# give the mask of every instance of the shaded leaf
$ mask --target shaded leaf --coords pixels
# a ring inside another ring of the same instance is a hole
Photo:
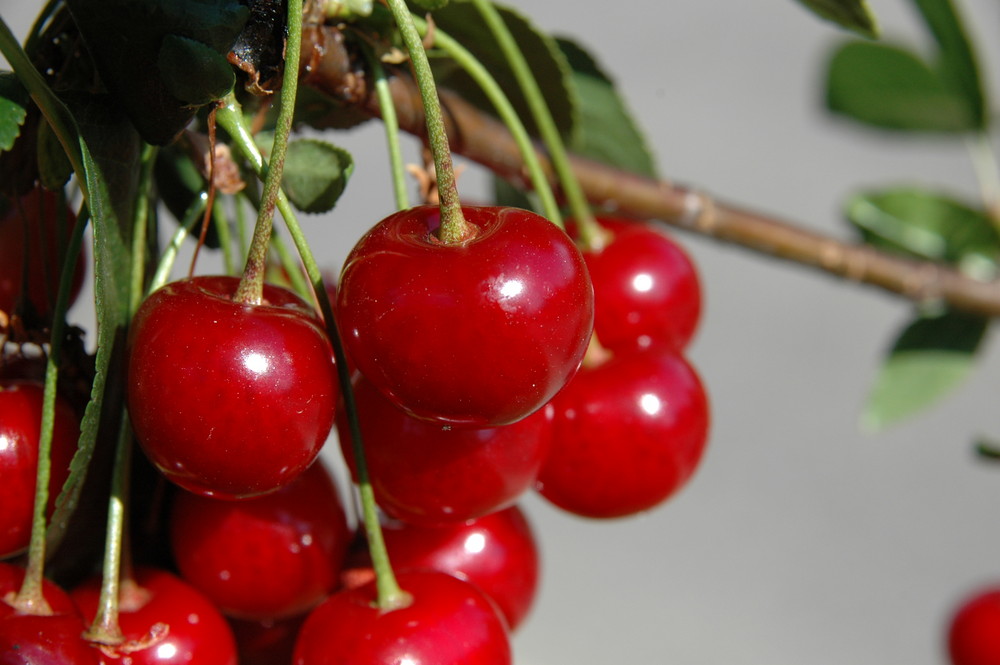
[[[908,325],[899,336],[880,370],[862,416],[862,424],[873,430],[884,429],[922,411],[937,402],[962,383],[974,366],[975,356],[988,326],[988,318],[963,313],[947,311],[940,314],[919,317]]]
[[[879,37],[879,29],[875,15],[871,11],[866,0],[799,0],[800,3],[822,18],[826,19],[866,37],[875,38]]]
[[[936,41],[939,49],[936,61],[936,71],[946,87],[963,100],[973,125],[978,128],[984,127],[987,121],[987,106],[981,83],[978,62],[966,32],[951,0],[914,0]]]
[[[157,61],[159,72],[166,89],[175,97],[188,105],[199,106],[220,98],[230,91],[235,83],[235,74],[227,59],[205,44],[179,35],[168,35],[163,38]]]
[[[536,28],[528,19],[514,9],[497,5],[498,10],[528,62],[529,66],[545,96],[545,100],[557,126],[566,141],[572,142],[577,120],[577,101],[574,97],[570,79],[571,71],[556,42],[552,37]],[[433,13],[434,23],[471,52],[496,79],[508,96],[518,115],[532,135],[537,136],[538,132],[514,75],[500,47],[474,5],[468,0],[453,0],[443,9]],[[486,112],[496,115],[492,105],[474,81],[452,61],[434,57],[432,64],[437,82],[460,93],[464,98]]]
[[[290,142],[287,147],[282,181],[284,189],[290,201],[299,209],[308,213],[322,213],[332,209],[343,192],[354,167],[351,155],[346,151],[323,141],[312,139],[303,139]]]
[[[567,39],[557,38],[557,43],[573,71],[571,78],[579,108],[577,132],[570,148],[573,152],[627,171],[649,177],[657,177],[654,160],[645,140],[631,113],[618,93],[613,82],[600,68],[592,56],[576,43]]]
[[[38,125],[37,142],[37,156],[39,179],[46,188],[53,190],[59,189],[67,182],[73,171],[72,166],[61,144],[48,123],[44,121]]]
[[[886,129],[935,132],[964,132],[977,128],[979,122],[962,96],[946,85],[937,74],[921,59],[903,48],[861,41],[845,43],[836,51],[828,66],[826,96],[826,104],[831,111],[845,115],[859,122]]]
[[[847,203],[846,216],[853,225],[860,230],[865,241],[881,249],[909,255],[918,258],[944,262],[961,267],[963,263],[995,266],[1000,258],[1000,237],[988,216],[983,212],[944,194],[917,187],[903,186],[881,190],[864,192],[854,196]]]

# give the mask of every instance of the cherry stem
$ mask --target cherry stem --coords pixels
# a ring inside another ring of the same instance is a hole
[[[59,369],[58,365],[66,328],[66,313],[68,309],[76,260],[80,253],[89,215],[82,211],[71,234],[62,266],[54,313],[46,365],[33,516],[25,577],[13,604],[22,613],[37,614],[47,614],[50,610],[44,598],[42,589],[46,551],[46,535],[47,528],[46,509],[48,504],[51,469],[51,447],[53,435]]]
[[[279,194],[288,141],[295,109],[301,45],[302,3],[295,0],[288,2],[287,36],[285,54],[285,61],[280,100],[280,106],[270,160],[264,180],[264,191],[244,271],[234,297],[234,301],[245,304],[259,304],[262,299],[266,263],[276,202]]]
[[[148,295],[168,282],[174,264],[181,248],[194,226],[200,219],[207,204],[208,196],[207,191],[202,191],[197,196],[195,200],[186,211],[175,232],[161,254],[160,259],[147,290]]]
[[[405,169],[401,149],[399,124],[384,67],[378,57],[369,46],[364,45],[364,50],[371,68],[376,94],[382,111],[381,115],[385,131],[390,161],[391,176],[396,203],[396,207],[401,210],[410,207],[409,201],[406,190],[406,180]]]
[[[472,0],[500,47],[528,104],[530,111],[548,151],[551,162],[573,215],[582,240],[587,249],[598,250],[605,244],[605,234],[594,218],[585,195],[569,161],[564,143],[540,88],[529,66],[508,27],[498,11],[488,0]]]
[[[489,71],[462,45],[436,26],[433,31],[434,45],[439,47],[451,57],[478,85],[493,105],[499,117],[507,127],[519,150],[533,188],[538,197],[544,215],[559,227],[563,227],[562,216],[547,176],[530,137],[524,125],[506,94]],[[426,35],[429,30],[427,23],[414,17],[414,22],[421,35]]]
[[[132,248],[131,282],[129,286],[129,307],[130,317],[138,309],[144,294],[143,289],[144,285],[148,224],[148,215],[150,208],[152,174],[156,155],[156,148],[148,145],[143,148],[141,159],[142,166],[137,189],[140,193],[136,198],[134,209]]]
[[[436,233],[439,239],[446,244],[458,243],[468,240],[474,233],[474,228],[465,219],[461,209],[452,159],[439,98],[427,55],[411,14],[407,8],[404,0],[387,0],[409,55],[423,104],[429,145],[434,161],[441,212],[441,223]]]
[[[311,283],[314,295],[320,307],[335,356],[339,382],[349,419],[355,456],[356,468],[365,529],[376,578],[378,606],[386,611],[406,606],[410,601],[410,596],[400,588],[393,572],[379,522],[373,490],[369,479],[362,437],[356,416],[356,407],[345,353],[321,272],[298,222],[297,217],[285,194],[279,190],[277,204]],[[234,97],[230,96],[225,105],[219,109],[217,120],[231,136],[236,147],[250,163],[259,177],[267,170],[264,161],[245,124],[243,116]]]
[[[127,413],[123,409],[115,454],[106,528],[105,551],[102,573],[102,582],[97,611],[93,622],[84,635],[85,639],[101,644],[113,645],[121,643],[125,640],[118,621],[123,549],[127,511],[127,496],[129,491],[131,455],[131,436]]]

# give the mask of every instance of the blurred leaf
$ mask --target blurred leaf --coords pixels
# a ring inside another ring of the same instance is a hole
[[[556,42],[552,37],[536,28],[530,21],[517,11],[497,4],[497,9],[511,31],[540,87],[557,126],[566,140],[571,143],[576,129],[578,104],[573,93],[570,69]],[[533,136],[537,136],[538,132],[514,75],[498,44],[476,8],[469,0],[453,0],[443,9],[433,13],[434,23],[471,52],[496,79],[508,96],[517,113]],[[495,115],[493,107],[476,83],[451,60],[432,58],[432,64],[438,84],[455,90],[464,98],[486,112]]]
[[[968,375],[974,364],[975,356],[988,326],[988,318],[963,313],[948,311],[940,314],[919,317],[908,325],[899,336],[880,370],[862,416],[862,424],[871,430],[880,430],[914,415],[936,403],[961,383]]]
[[[995,463],[1000,462],[1000,443],[995,440],[980,437],[974,444],[974,448],[977,455],[982,460]]]
[[[47,188],[53,190],[63,187],[69,179],[73,172],[72,165],[61,144],[48,123],[44,121],[38,124],[37,143],[37,156],[39,177],[42,184]]]
[[[869,8],[866,0],[799,0],[799,2],[819,16],[866,37],[875,38],[879,37],[879,29],[876,18]]]
[[[0,151],[10,150],[20,133],[20,129],[27,116],[28,95],[15,75],[10,72],[1,72],[0,77]]]
[[[939,49],[936,61],[936,72],[948,89],[963,100],[972,123],[977,128],[985,127],[987,120],[987,107],[980,79],[978,62],[969,39],[951,0],[914,0],[936,41]]]
[[[652,155],[644,138],[633,117],[615,88],[614,82],[603,72],[590,54],[577,44],[567,39],[558,38],[557,43],[573,71],[571,79],[579,105],[578,128],[575,139],[569,147],[573,152],[627,171],[649,177],[656,177],[656,169]]]
[[[944,83],[938,74],[917,56],[902,48],[863,41],[853,41],[845,44],[836,51],[828,66],[826,100],[829,109],[863,123],[886,129],[935,132],[965,132],[978,128],[981,121],[970,109],[965,97]]]
[[[294,140],[288,144],[283,174],[283,187],[290,201],[299,209],[308,213],[322,213],[332,209],[343,192],[347,182],[353,172],[353,159],[347,151],[322,141],[313,139]]]
[[[958,266],[971,258],[980,257],[979,265],[989,262],[995,266],[1000,255],[1000,237],[987,215],[946,195],[916,187],[906,186],[860,193],[849,200],[846,207],[846,215],[850,222],[860,230],[865,241],[879,248],[920,258],[944,262]]]

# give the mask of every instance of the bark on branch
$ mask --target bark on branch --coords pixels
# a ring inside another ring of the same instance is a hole
[[[992,317],[1000,316],[1000,282],[976,281],[949,267],[932,262],[910,260],[873,249],[867,245],[844,242],[773,217],[720,202],[704,192],[628,174],[589,160],[574,157],[571,163],[590,202],[628,216],[663,221],[669,225],[727,242],[770,256],[801,264],[848,280],[875,286],[919,303],[941,302],[953,308]],[[341,32],[328,25],[313,25],[304,31],[302,54],[302,83],[321,91],[348,108],[379,118],[380,108],[364,70],[345,45]],[[520,186],[528,187],[520,154],[508,131],[501,123],[446,90],[440,90],[452,150],[480,164]],[[417,88],[408,76],[397,72],[389,81],[401,129],[422,137],[425,133],[422,106]],[[543,150],[538,150],[551,182],[552,172]]]

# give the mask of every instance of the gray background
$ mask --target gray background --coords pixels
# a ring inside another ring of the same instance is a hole
[[[525,502],[544,553],[543,587],[533,614],[514,640],[519,665],[605,665],[610,663],[931,665],[942,662],[942,627],[952,606],[969,590],[1000,576],[1000,470],[975,461],[970,451],[975,434],[1000,434],[995,398],[1000,382],[1000,361],[990,338],[980,367],[964,387],[934,411],[879,436],[862,433],[856,423],[878,359],[912,308],[898,299],[703,239],[682,236],[702,271],[707,309],[690,356],[710,390],[715,420],[707,456],[692,483],[674,500],[649,514],[612,523],[574,519],[530,496]],[[938,183],[963,196],[977,195],[973,173],[963,145],[957,141],[900,139],[872,133],[833,120],[821,110],[820,74],[829,48],[843,35],[788,0],[726,2],[638,0],[621,4],[515,1],[542,28],[574,37],[590,47],[620,84],[668,177],[706,189],[721,198],[782,215],[815,229],[848,238],[838,212],[841,199],[857,187],[902,182]],[[353,134],[331,137],[355,153],[358,172],[332,216],[307,219],[307,230],[325,264],[335,271],[359,234],[393,209],[380,126],[373,124]],[[968,0],[960,4],[983,47],[984,73],[994,85],[1000,54],[994,44],[1000,8],[989,0]],[[888,36],[929,45],[909,3],[899,0],[871,0]],[[2,14],[24,35],[32,6],[1,0]],[[470,199],[485,191],[485,176],[471,165],[459,184]],[[92,314],[82,306],[73,315],[86,326]]]

